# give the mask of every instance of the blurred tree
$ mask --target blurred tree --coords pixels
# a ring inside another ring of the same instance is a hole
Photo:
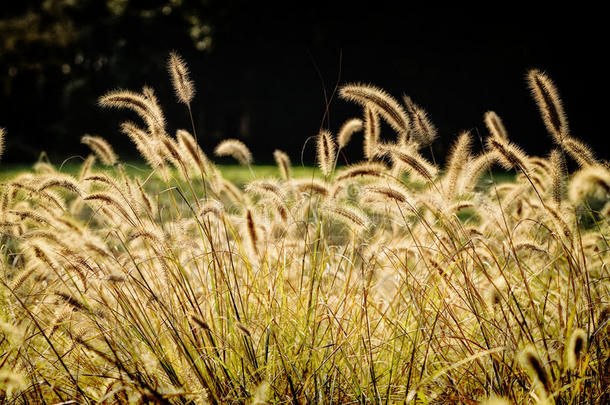
[[[433,149],[440,159],[455,134],[468,127],[486,133],[481,121],[484,112],[492,108],[505,120],[512,139],[536,155],[549,152],[546,132],[522,76],[532,66],[546,70],[559,86],[574,134],[581,135],[595,149],[602,150],[603,137],[586,136],[598,133],[598,118],[604,116],[605,103],[592,103],[593,95],[606,94],[607,80],[602,50],[604,45],[604,14],[567,9],[556,18],[548,18],[548,9],[495,13],[486,16],[462,6],[454,8],[400,8],[396,2],[378,2],[366,9],[334,2],[291,2],[281,3],[228,0],[5,0],[0,9],[0,125],[7,128],[7,147],[4,160],[33,161],[43,149],[58,158],[87,152],[77,141],[85,132],[105,136],[124,159],[137,151],[117,130],[118,123],[129,114],[123,111],[103,111],[96,106],[98,96],[117,86],[136,90],[147,83],[156,89],[172,129],[190,126],[190,120],[173,95],[165,64],[169,51],[178,50],[191,67],[197,91],[192,108],[203,149],[210,152],[221,138],[239,137],[249,145],[258,163],[271,160],[275,147],[300,157],[305,139],[318,132],[321,123],[335,131],[344,120],[362,112],[332,96],[336,82],[371,82],[398,96],[404,91],[429,112],[441,135]],[[348,147],[346,155],[358,157],[358,137]],[[307,162],[315,155],[306,149],[302,155]],[[393,135],[384,130],[381,137]],[[576,26],[580,29],[556,29]]]
[[[109,88],[126,83],[129,77],[152,77],[151,70],[159,71],[159,65],[165,62],[167,51],[177,44],[191,43],[190,51],[206,54],[212,52],[214,31],[209,15],[209,0],[184,1],[180,0],[151,1],[125,0],[42,0],[38,1],[9,2],[3,5],[0,20],[0,88],[0,120],[10,133],[7,138],[9,153],[6,159],[31,160],[41,150],[53,150],[69,136],[72,142],[78,134],[67,134],[67,130],[81,129],[95,131],[96,127],[84,128],[83,109],[78,107],[84,103],[96,104],[94,99]],[[31,120],[41,123],[44,127],[35,128]],[[48,136],[35,137],[31,130]]]

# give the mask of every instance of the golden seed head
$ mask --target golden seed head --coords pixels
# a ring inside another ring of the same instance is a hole
[[[538,106],[544,122],[548,130],[558,144],[562,144],[564,137],[569,135],[568,121],[564,112],[562,103],[557,90],[551,79],[544,73],[536,69],[529,71],[527,77],[529,85],[535,100]]]
[[[4,144],[5,132],[6,132],[4,128],[0,127],[0,159],[2,156],[4,151],[4,147],[5,143]]]
[[[523,366],[534,380],[538,381],[543,389],[543,392],[548,395],[552,390],[552,384],[549,375],[536,350],[530,347],[523,351],[521,355],[521,362]]]
[[[190,78],[190,73],[188,67],[182,57],[175,52],[171,52],[168,62],[168,70],[169,70],[176,95],[181,102],[189,106],[195,94],[194,84]]]
[[[253,161],[251,152],[244,143],[238,140],[234,139],[227,139],[218,144],[214,151],[217,156],[230,156],[236,159],[241,165],[246,166],[250,165]]]
[[[328,176],[333,169],[335,158],[335,145],[333,141],[332,142],[332,137],[329,131],[321,130],[317,137],[317,156],[318,164],[324,176]]]
[[[587,341],[587,332],[580,328],[576,328],[572,333],[569,338],[568,343],[566,346],[567,360],[567,365],[570,370],[575,370],[578,366],[586,349]]]
[[[349,142],[353,134],[362,130],[363,128],[363,121],[357,118],[354,118],[349,120],[344,123],[339,131],[337,138],[337,142],[340,149],[345,147]]]
[[[273,154],[274,158],[279,169],[281,175],[284,180],[289,180],[291,176],[291,164],[289,156],[284,152],[278,149],[276,149]]]
[[[430,120],[426,111],[418,105],[413,102],[410,97],[405,95],[403,97],[410,119],[411,126],[410,130],[414,139],[419,145],[420,148],[430,144],[437,138],[437,130],[433,123]]]
[[[400,104],[391,96],[384,91],[374,86],[365,84],[348,84],[341,87],[339,94],[344,99],[355,102],[365,107],[371,108],[385,119],[396,132],[400,134],[408,132],[410,128],[410,121],[408,115]]]
[[[506,142],[508,141],[508,135],[505,127],[502,121],[498,115],[493,111],[489,111],[484,114],[484,121],[491,135],[501,141]]]
[[[107,141],[103,138],[99,136],[84,135],[81,139],[81,143],[82,143],[90,147],[91,149],[98,157],[103,164],[111,166],[117,163],[118,159],[113,149]]]

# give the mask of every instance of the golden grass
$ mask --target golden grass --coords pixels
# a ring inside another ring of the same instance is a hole
[[[566,120],[554,86],[548,77],[536,71],[528,76],[545,120],[558,146],[549,158],[532,157],[509,141],[506,130],[495,112],[484,116],[491,133],[485,150],[475,153],[469,132],[461,133],[444,168],[428,161],[420,150],[436,132],[424,111],[405,97],[406,107],[375,86],[347,85],[339,94],[363,107],[364,115],[339,128],[337,141],[326,128],[319,131],[317,156],[323,176],[291,168],[289,156],[277,150],[275,177],[256,177],[250,167],[253,158],[245,145],[237,140],[222,141],[215,154],[233,156],[248,169],[248,183],[242,188],[230,181],[198,146],[196,135],[181,129],[174,137],[167,133],[164,116],[150,87],[138,93],[118,89],[100,98],[103,106],[134,109],[142,118],[142,124],[123,123],[122,128],[151,165],[145,173],[136,174],[117,159],[110,145],[101,138],[84,138],[104,166],[94,166],[94,154],[81,164],[79,172],[63,173],[48,163],[38,163],[33,170],[3,180],[0,191],[1,270],[0,289],[0,400],[16,403],[54,403],[74,400],[83,403],[390,403],[394,402],[447,403],[601,403],[610,400],[609,270],[606,261],[609,255],[610,172],[588,154],[577,173],[566,173],[565,160],[587,146],[568,137]],[[337,169],[335,147],[347,144],[351,135],[362,130],[365,138],[364,162]],[[179,100],[190,108],[192,84],[184,61],[171,57],[170,66]],[[479,183],[498,164],[517,172],[512,181]],[[394,144],[379,144],[379,118],[387,121],[396,133]]]

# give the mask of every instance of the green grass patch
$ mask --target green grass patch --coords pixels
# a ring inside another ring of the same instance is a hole
[[[237,185],[242,186],[249,181],[256,178],[262,178],[271,177],[278,178],[280,175],[278,168],[273,165],[254,165],[251,170],[247,167],[236,165],[224,165],[216,165],[221,172],[224,178]],[[34,173],[34,164],[2,164],[0,167],[0,181],[6,181],[11,179],[22,173]],[[129,162],[123,164],[128,175],[139,177],[148,177],[151,173],[151,168],[145,164],[140,162]],[[317,178],[321,178],[321,174],[318,168],[310,166],[299,166],[292,168],[292,175],[299,178],[313,176]],[[73,175],[78,174],[81,166],[81,162],[69,162],[55,167],[58,172]],[[97,166],[96,169],[102,170],[102,166]]]

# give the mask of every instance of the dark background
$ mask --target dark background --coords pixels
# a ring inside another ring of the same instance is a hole
[[[235,137],[247,143],[259,163],[271,162],[274,148],[285,149],[297,163],[306,140],[323,125],[335,132],[344,120],[361,114],[359,107],[334,98],[330,105],[328,119],[323,122],[326,103],[336,84],[358,81],[378,85],[398,98],[404,92],[426,109],[441,135],[433,150],[440,159],[461,130],[472,129],[486,135],[481,116],[491,108],[502,117],[512,139],[532,154],[545,155],[552,146],[524,80],[527,70],[534,67],[547,71],[560,90],[573,134],[591,145],[599,157],[610,158],[605,147],[607,111],[606,18],[600,10],[548,9],[426,9],[380,2],[356,3],[262,5],[258,2],[206,1],[47,0],[3,3],[0,13],[0,126],[7,128],[7,145],[2,162],[32,162],[45,150],[56,163],[75,155],[85,155],[88,149],[78,141],[85,132],[106,137],[124,160],[138,157],[135,147],[117,130],[121,121],[136,118],[128,111],[103,110],[96,105],[98,97],[112,88],[140,89],[145,83],[155,88],[168,118],[168,129],[191,128],[185,108],[176,101],[165,66],[169,50],[178,50],[190,65],[197,92],[193,107],[201,145],[208,154],[221,139]],[[351,162],[361,158],[359,137],[347,152]],[[306,144],[304,162],[314,161],[313,143]],[[392,136],[387,127],[383,134]]]

